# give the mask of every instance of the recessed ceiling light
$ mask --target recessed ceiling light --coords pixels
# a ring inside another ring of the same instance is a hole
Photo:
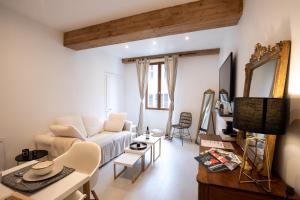
[[[185,39],[186,41],[190,39],[189,36],[185,36]]]
[[[155,41],[153,41],[152,44],[155,45],[158,43]]]
[[[128,49],[129,47],[129,45],[125,45],[125,48]]]

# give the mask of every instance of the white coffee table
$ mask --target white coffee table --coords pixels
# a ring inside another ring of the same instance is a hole
[[[123,154],[119,156],[119,157],[114,160],[114,179],[117,179],[127,168],[128,167],[133,168],[134,164],[140,159],[142,158],[143,159],[143,156],[138,154],[127,153],[123,153]],[[141,169],[137,174],[137,175],[132,177],[132,183],[134,183],[143,171],[143,160],[141,162]],[[116,170],[116,165],[120,165],[125,167],[123,169],[121,172],[117,173]]]
[[[149,136],[149,140],[148,138],[147,140],[145,135],[142,135],[138,137],[134,139],[132,139],[136,142],[143,142],[147,144],[149,144],[149,146],[153,146],[153,162],[154,162],[160,157],[161,153],[161,137],[157,137]],[[155,148],[157,142],[159,145],[159,153],[156,157],[156,153]]]
[[[142,156],[142,167],[144,172],[152,163],[152,145],[147,144],[147,148],[143,150],[134,150],[130,149],[130,147],[125,148],[125,153],[136,154]],[[150,161],[148,165],[146,167],[145,164],[145,158],[146,154],[150,149]]]
[[[143,171],[144,171],[151,165],[152,161],[152,145],[147,145],[147,148],[143,150],[133,150],[128,147],[125,149],[125,153],[121,154],[119,157],[114,160],[114,179],[117,179],[128,167],[133,168],[133,167],[138,160],[141,159],[141,169],[136,175],[132,177],[132,183],[134,183]],[[145,157],[146,153],[150,150],[150,160],[149,164],[145,167]],[[121,172],[117,173],[116,170],[116,165],[120,165],[125,167],[123,169]]]

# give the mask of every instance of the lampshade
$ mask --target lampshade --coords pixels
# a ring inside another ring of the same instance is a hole
[[[286,106],[287,104],[285,99],[275,98],[261,98],[243,97],[235,98],[234,103],[233,126],[234,128],[249,132],[256,133],[271,134],[275,135],[284,134],[286,123],[286,116],[287,110]]]

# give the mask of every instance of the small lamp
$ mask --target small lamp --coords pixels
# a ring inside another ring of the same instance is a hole
[[[269,134],[276,135],[284,134],[286,123],[286,115],[287,111],[286,106],[286,99],[274,98],[266,98],[244,97],[235,98],[234,103],[233,126],[235,128],[246,132],[255,133]],[[258,180],[253,178],[249,175],[244,172],[245,163],[247,159],[247,153],[250,141],[255,140],[256,145],[258,140],[262,140],[262,138],[256,137],[251,137],[246,139],[246,144],[244,150],[243,160],[239,178],[240,183],[247,182],[251,182],[260,183],[265,181],[268,182],[268,189],[266,189],[269,193],[271,190],[271,181],[270,174],[271,172],[269,160],[269,156],[267,140],[265,140],[265,158],[267,162],[267,166],[268,179],[264,180]],[[246,175],[251,181],[241,181],[242,174]]]

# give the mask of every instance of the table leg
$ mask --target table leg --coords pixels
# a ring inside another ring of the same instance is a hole
[[[142,159],[141,164],[141,168],[139,172],[138,171],[137,175],[132,177],[132,184],[135,182],[142,173],[144,171],[144,167],[143,160],[144,160],[142,156],[141,158]]]
[[[156,153],[155,148],[155,142],[153,145],[153,161],[154,163],[156,159],[155,158]]]
[[[153,150],[151,145],[150,150],[150,160],[149,164],[145,167],[145,156],[147,152],[146,151],[144,156],[143,154],[143,161],[144,165],[143,163],[144,167],[143,166],[144,170],[142,171],[144,171],[149,168],[149,167],[152,163],[152,158],[153,158],[152,154],[152,150]]]
[[[83,185],[83,193],[86,194],[86,199],[89,200],[90,200],[90,182],[89,181],[87,182]]]
[[[153,160],[154,161],[156,161],[161,155],[161,138],[159,138],[159,153],[157,157],[156,158],[154,153]],[[155,142],[154,146],[154,148],[156,144]]]
[[[145,171],[145,156],[144,154],[141,158],[141,165],[142,171]]]
[[[114,179],[117,179],[122,173],[123,175],[123,171],[124,173],[127,168],[127,166],[124,166],[123,170],[120,171],[122,172],[117,173],[116,170],[116,165],[114,162]]]

